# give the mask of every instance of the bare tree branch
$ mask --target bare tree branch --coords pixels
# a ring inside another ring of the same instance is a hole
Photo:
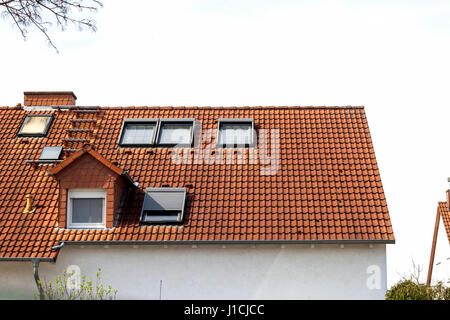
[[[51,39],[48,33],[47,26],[52,26],[54,21],[63,32],[69,24],[76,26],[80,31],[86,28],[94,32],[97,30],[95,20],[80,17],[72,12],[76,10],[81,14],[88,13],[94,13],[104,5],[98,0],[0,0],[0,9],[3,8],[2,17],[11,19],[20,32],[23,38],[26,40],[29,28],[35,28],[45,35],[48,44],[58,51]]]

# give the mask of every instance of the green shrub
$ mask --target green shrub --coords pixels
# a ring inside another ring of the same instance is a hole
[[[402,280],[395,285],[389,290],[386,293],[386,300],[430,300],[430,296],[428,288],[426,285],[416,283],[411,280]]]
[[[396,284],[389,290],[385,294],[386,300],[450,300],[450,287],[445,286],[443,282],[439,282],[433,286],[427,286],[426,284],[420,283],[420,276],[421,270],[420,266],[418,266],[413,262],[413,270],[411,274],[407,277],[403,276],[403,279]]]
[[[69,274],[68,275],[66,269],[61,276],[56,276],[53,282],[51,281],[39,281],[38,284],[41,288],[41,294],[35,292],[35,298],[49,300],[114,300],[118,291],[109,286],[104,286],[101,282],[100,277],[101,269],[99,268],[96,274],[96,279],[95,286],[91,278],[88,282],[85,275],[81,276],[79,287],[78,289],[71,289],[69,285],[69,281],[73,273]]]

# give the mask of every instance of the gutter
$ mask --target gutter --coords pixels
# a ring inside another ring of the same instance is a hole
[[[51,248],[53,250],[58,250],[64,247],[65,243],[66,242],[62,242],[58,245],[56,245]]]
[[[45,258],[27,257],[18,257],[14,258],[4,257],[0,257],[0,262],[3,261],[7,261],[5,262],[11,261],[15,261],[17,262],[22,261],[20,262],[29,261],[38,260],[41,262],[55,262],[55,259],[53,258]]]
[[[194,245],[192,244],[199,245],[206,244],[210,245],[214,244],[221,245],[229,245],[240,244],[255,245],[262,244],[260,245],[273,244],[395,244],[395,240],[209,240],[211,241],[203,240],[196,240],[188,241],[184,240],[178,241],[132,241],[114,240],[112,241],[65,241],[64,244],[75,245]]]
[[[64,241],[59,244],[52,247],[52,250],[58,250],[64,247],[66,244],[71,245],[195,245],[250,245],[284,244],[395,244],[395,240],[208,240],[190,240],[168,241],[144,241],[146,240],[136,241],[113,240],[111,241]],[[57,260],[53,258],[43,258],[21,257],[14,258],[0,257],[0,261],[29,261],[38,260],[41,262],[54,262]]]

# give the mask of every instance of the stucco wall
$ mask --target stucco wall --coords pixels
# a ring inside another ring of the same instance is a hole
[[[279,245],[261,245],[254,247],[247,245],[231,245],[224,247],[216,245],[200,245],[196,248],[189,246],[108,246],[92,246],[66,245],[61,251],[56,263],[41,263],[40,268],[41,279],[50,279],[70,265],[79,265],[82,274],[93,278],[98,267],[103,268],[102,277],[105,284],[109,284],[119,290],[118,298],[127,299],[160,299],[160,290],[162,299],[383,299],[386,289],[386,258],[385,245],[354,245],[342,247],[338,245],[315,245],[313,249],[308,245],[287,245],[283,248]],[[0,297],[5,298],[9,297],[30,296],[29,292],[36,291],[30,262],[0,262]]]

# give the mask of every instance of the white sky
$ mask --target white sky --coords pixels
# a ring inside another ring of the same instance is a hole
[[[23,101],[23,91],[54,90],[72,90],[77,94],[79,105],[307,105],[365,105],[397,242],[388,246],[388,286],[399,280],[399,275],[409,273],[413,260],[424,267],[423,277],[427,272],[437,201],[444,201],[450,175],[448,139],[448,125],[450,113],[450,1],[282,1],[278,0],[184,1],[130,1],[104,1],[105,6],[96,16],[98,33],[70,31],[51,33],[60,53],[47,46],[43,37],[33,32],[25,43],[9,21],[0,20],[0,105],[13,105]]]

